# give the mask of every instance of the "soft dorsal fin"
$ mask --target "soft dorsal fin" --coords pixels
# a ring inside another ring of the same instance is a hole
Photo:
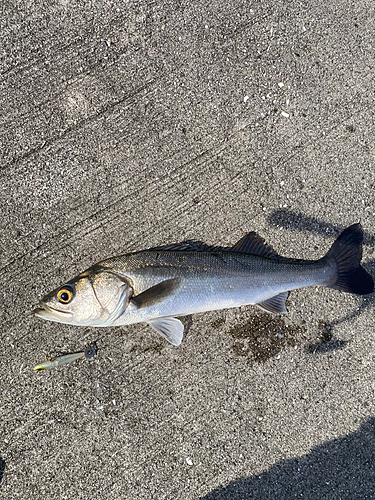
[[[131,301],[138,309],[151,306],[162,301],[166,298],[174,293],[181,284],[181,280],[178,278],[173,278],[164,281],[147,289],[139,294],[132,297]]]
[[[250,232],[239,240],[230,250],[234,252],[249,254],[255,255],[271,259],[277,259],[278,255],[273,251],[271,247],[265,244],[264,239],[254,232]]]
[[[266,300],[257,304],[256,305],[263,310],[267,312],[276,314],[281,313],[286,313],[287,311],[286,305],[285,303],[288,296],[288,292],[283,292]]]

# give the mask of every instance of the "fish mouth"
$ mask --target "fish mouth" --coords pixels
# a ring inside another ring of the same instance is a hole
[[[40,301],[39,305],[33,312],[35,316],[48,320],[57,322],[66,323],[71,322],[72,318],[72,313],[70,312],[64,311],[57,309],[51,307]]]

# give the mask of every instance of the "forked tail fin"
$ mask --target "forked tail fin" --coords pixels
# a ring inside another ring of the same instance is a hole
[[[328,260],[332,260],[336,263],[337,271],[336,280],[326,287],[360,295],[365,295],[374,292],[374,281],[370,274],[365,271],[360,264],[362,256],[362,250],[363,234],[361,224],[357,223],[349,227],[342,232],[336,240],[324,258]]]

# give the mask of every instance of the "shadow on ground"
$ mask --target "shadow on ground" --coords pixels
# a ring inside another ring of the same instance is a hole
[[[2,482],[2,481],[5,470],[5,462],[1,457],[0,455],[0,487]]]
[[[283,209],[276,209],[268,217],[268,221],[270,225],[306,232],[310,232],[323,235],[328,238],[337,237],[339,233],[343,231],[346,227],[339,225],[335,225],[319,219],[305,215],[299,212],[296,212]],[[375,246],[375,237],[364,230],[364,245]],[[353,224],[359,221],[353,220]]]
[[[236,481],[220,489],[215,490],[198,500],[242,500],[255,499],[259,500],[274,499],[289,500],[299,498],[310,500],[323,498],[328,500],[371,499],[375,498],[375,417],[366,421],[357,432],[325,443],[315,448],[307,455],[275,464],[265,473]]]

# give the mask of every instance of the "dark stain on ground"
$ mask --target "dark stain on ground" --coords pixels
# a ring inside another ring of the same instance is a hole
[[[225,319],[223,317],[219,317],[211,323],[211,327],[216,329],[221,327],[225,323]]]
[[[315,354],[319,354],[333,351],[339,349],[343,349],[347,345],[348,341],[337,339],[333,339],[332,326],[322,320],[318,320],[318,325],[320,332],[320,339],[317,343],[309,345],[306,349],[309,353]]]
[[[131,350],[130,348],[130,353],[135,353],[136,355],[148,353],[147,352],[157,353],[161,353],[164,346],[161,344],[154,344],[149,346],[144,347],[136,345],[132,346]]]
[[[0,455],[0,486],[1,484],[5,470],[6,465],[5,460],[4,461]]]
[[[291,326],[287,326],[282,318],[278,316],[272,316],[268,314],[253,315],[245,324],[237,325],[228,332],[236,340],[233,346],[233,351],[236,355],[246,357],[251,361],[261,362],[262,363],[275,356],[284,348],[288,346],[295,346],[306,331],[305,327],[295,325]]]
[[[319,320],[318,323],[319,330],[321,331],[321,339],[322,343],[327,343],[331,341],[332,339],[332,330],[331,326],[322,320]]]
[[[180,316],[178,319],[183,323],[184,327],[184,338],[186,338],[193,324],[193,315],[188,315],[186,316]]]

